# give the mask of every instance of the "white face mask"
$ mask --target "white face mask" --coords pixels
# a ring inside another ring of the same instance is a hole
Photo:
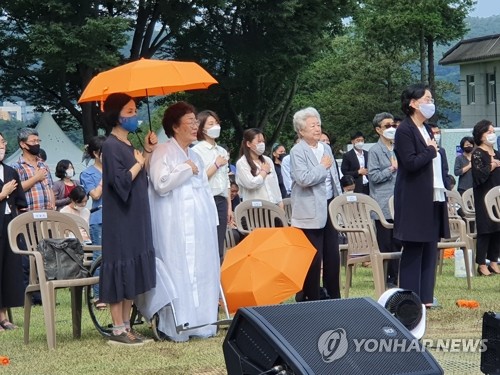
[[[434,103],[423,103],[419,105],[419,109],[422,115],[427,119],[431,118],[435,113],[435,107]]]
[[[493,133],[494,134],[488,134],[486,137],[486,141],[490,146],[494,146],[496,143],[497,139],[497,135]]]
[[[364,145],[364,142],[358,142],[354,144],[354,147],[358,150],[362,150]]]
[[[255,150],[256,154],[260,156],[261,155],[265,152],[265,143],[263,142],[259,142],[256,146]]]
[[[3,160],[5,156],[6,151],[3,147],[1,150],[0,148],[0,161],[4,161]]]
[[[211,138],[214,139],[218,138],[220,135],[221,129],[220,125],[216,124],[215,125],[205,131],[206,135]]]
[[[78,211],[81,211],[84,207],[76,205],[74,205],[73,208]]]
[[[386,139],[393,140],[394,140],[396,132],[396,128],[391,127],[389,128],[388,128],[383,131],[383,135]]]
[[[75,173],[74,169],[68,168],[66,171],[66,177],[70,178],[74,177]]]
[[[436,142],[437,143],[439,144],[441,137],[441,135],[440,134],[436,134],[435,133],[434,138]]]

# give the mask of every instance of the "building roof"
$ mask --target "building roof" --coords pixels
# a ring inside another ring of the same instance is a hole
[[[495,60],[500,59],[500,34],[497,34],[464,40],[459,42],[444,54],[443,58],[438,63],[442,65],[458,65],[478,61]]]

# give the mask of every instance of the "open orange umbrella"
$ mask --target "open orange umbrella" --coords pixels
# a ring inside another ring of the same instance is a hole
[[[221,269],[221,280],[230,313],[235,312],[238,308],[248,306],[255,306],[280,303],[302,289],[303,283],[311,263],[316,253],[315,249],[300,229],[289,227],[282,228],[259,228],[254,230],[239,244],[226,253]]]
[[[104,101],[111,93],[125,93],[133,97],[141,97],[165,95],[171,93],[188,90],[199,89],[205,89],[218,82],[211,75],[195,62],[185,62],[179,61],[147,59],[143,58],[141,59],[100,73],[92,79],[83,92],[78,102],[80,103],[92,101]]]
[[[86,87],[79,100],[78,103],[97,101],[104,102],[108,95],[115,93],[125,93],[133,97],[141,97],[158,96],[176,92],[197,89],[205,89],[218,82],[206,71],[201,66],[194,62],[187,62],[167,60],[158,60],[141,58],[141,59],[100,73],[92,79]],[[148,114],[151,126],[151,123],[148,102]]]

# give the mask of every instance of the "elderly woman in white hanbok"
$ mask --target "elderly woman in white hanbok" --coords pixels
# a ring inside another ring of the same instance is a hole
[[[149,191],[152,219],[153,239],[157,260],[157,287],[136,302],[141,312],[149,319],[158,311],[159,317],[158,329],[171,340],[178,342],[186,341],[191,337],[210,337],[216,334],[216,327],[208,324],[217,322],[220,272],[217,235],[217,211],[205,171],[199,157],[189,146],[196,138],[198,124],[193,106],[184,102],[179,102],[166,109],[162,123],[165,131],[170,138],[166,143],[158,145],[151,157],[149,173],[150,179]],[[207,325],[201,328],[176,332],[170,303],[174,306],[177,324],[191,327]]]

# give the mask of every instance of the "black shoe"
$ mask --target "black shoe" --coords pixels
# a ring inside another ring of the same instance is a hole
[[[298,302],[303,302],[305,300],[304,293],[301,291],[297,293],[295,297],[295,301]]]
[[[42,302],[41,299],[32,299],[32,306],[42,306]]]
[[[331,298],[326,288],[322,287],[320,289],[320,300],[324,300],[331,299]]]
[[[495,271],[489,264],[488,269],[492,275],[496,274],[500,274],[500,272]]]
[[[480,267],[478,267],[477,270],[478,275],[481,276],[490,276],[493,274],[489,273],[491,274],[486,274],[482,272]]]

